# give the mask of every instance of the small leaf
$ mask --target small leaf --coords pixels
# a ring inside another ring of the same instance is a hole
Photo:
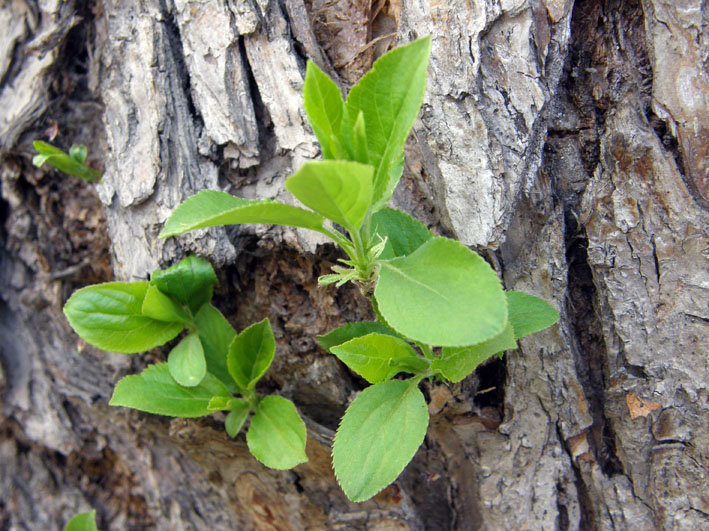
[[[34,141],[33,145],[40,155],[33,156],[33,164],[38,167],[47,162],[58,170],[70,175],[75,176],[88,181],[96,181],[100,179],[101,173],[93,169],[78,161],[60,149],[52,145],[42,141]]]
[[[253,390],[257,382],[266,372],[272,363],[275,352],[275,340],[268,318],[256,323],[245,329],[235,338],[230,347],[227,360],[227,366],[230,374],[235,381],[242,389]]]
[[[262,463],[271,468],[282,470],[291,468],[308,460],[305,453],[306,435],[306,428],[293,403],[282,397],[275,395],[271,395],[263,398],[259,404],[252,419],[246,438],[250,452]]]
[[[405,213],[388,207],[385,207],[372,216],[371,225],[374,233],[379,234],[382,238],[386,238],[387,242],[384,250],[379,259],[384,260],[409,255],[434,236],[422,223]]]
[[[559,319],[559,314],[557,310],[551,306],[545,301],[537,297],[516,291],[506,291],[509,315],[509,320],[514,330],[515,340],[542,330],[556,323]]]
[[[349,93],[346,103],[346,116],[349,123],[344,123],[342,127],[352,130],[360,112],[364,115],[369,156],[372,165],[376,168],[374,178],[373,211],[377,211],[387,203],[401,175],[402,161],[404,145],[422,104],[426,85],[426,75],[431,45],[431,38],[427,37],[395,49],[378,59],[371,69]]]
[[[506,299],[497,275],[482,258],[457,241],[435,236],[410,255],[382,262],[379,279],[374,293],[379,310],[389,326],[405,337],[428,345],[445,346],[466,346],[482,342],[500,333],[507,322],[507,310]]]
[[[44,155],[36,154],[38,155],[34,155],[32,161],[33,165],[39,168],[40,167],[52,156],[48,155]]]
[[[508,350],[516,348],[516,344],[512,327],[508,324],[500,334],[480,344],[466,347],[444,347],[440,356],[432,362],[431,369],[454,383],[462,380],[474,371],[476,367],[495,354]]]
[[[378,383],[391,378],[401,371],[400,366],[392,366],[391,361],[397,358],[417,357],[415,352],[404,340],[388,335],[373,333],[360,337],[358,337],[332,348],[331,352],[335,355],[352,370],[371,383]]]
[[[243,426],[248,416],[251,411],[251,407],[247,401],[242,399],[236,399],[230,411],[225,420],[225,429],[230,438],[235,438]]]
[[[174,322],[187,324],[192,321],[184,308],[162,292],[154,285],[149,285],[141,309],[143,315],[159,321]]]
[[[236,336],[235,330],[218,310],[210,304],[204,304],[195,317],[195,324],[202,344],[207,365],[207,371],[218,378],[232,391],[241,391],[230,375],[227,366],[227,358],[230,346]]]
[[[226,387],[216,378],[208,373],[199,385],[192,387],[184,387],[175,382],[170,374],[167,363],[161,363],[148,366],[140,375],[127,376],[118,382],[111,399],[108,405],[128,407],[153,414],[187,418],[205,416],[212,413],[208,406],[213,397],[217,396],[232,397]]]
[[[361,322],[349,323],[341,327],[337,328],[322,336],[317,336],[317,341],[324,350],[331,352],[332,347],[339,345],[357,337],[364,336],[371,333],[386,334],[397,337],[392,330],[382,323],[375,321],[363,321]]]
[[[78,163],[83,164],[87,157],[87,147],[84,145],[71,145],[69,152],[69,156]]]
[[[224,396],[214,396],[209,402],[207,406],[209,410],[214,412],[219,411],[231,410],[235,404],[238,399]]]
[[[125,283],[121,282],[110,282],[86,287],[76,291],[64,306],[64,312],[72,328],[88,343],[104,350],[123,353],[133,353],[145,351],[163,344],[177,336],[184,326],[180,323],[159,321],[142,315],[142,306],[148,287],[148,282]]]
[[[151,276],[151,283],[164,293],[172,297],[181,303],[188,305],[193,314],[197,312],[203,304],[207,303],[211,300],[213,286],[217,281],[216,275],[210,263],[205,260],[194,255],[190,255],[176,264],[167,269],[154,271]]]
[[[207,372],[206,362],[203,348],[197,333],[191,333],[181,340],[170,352],[168,358],[168,365],[170,373],[177,383],[186,387],[193,387],[199,384],[205,376]]]
[[[354,162],[335,160],[305,162],[294,175],[286,179],[285,188],[305,205],[342,226],[355,231],[359,229],[370,205],[372,194],[372,178],[373,170],[371,166]]]
[[[318,214],[293,206],[269,200],[252,201],[236,197],[226,193],[208,190],[199,193],[185,201],[175,210],[167,221],[159,237],[164,238],[201,228],[235,224],[257,223],[282,225],[305,228],[325,233],[323,225],[324,218]]]
[[[333,465],[338,482],[349,499],[355,502],[362,502],[370,498],[394,481],[413,457],[425,437],[429,418],[426,402],[415,381],[392,380],[369,387],[361,392],[348,408],[336,433],[333,448]]]
[[[339,87],[314,63],[308,60],[303,90],[304,107],[313,130],[321,146],[324,159],[344,159],[344,154],[340,137],[340,131],[344,108],[344,102]]]
[[[96,511],[94,510],[87,512],[78,514],[69,521],[64,529],[66,531],[98,531],[96,523]]]

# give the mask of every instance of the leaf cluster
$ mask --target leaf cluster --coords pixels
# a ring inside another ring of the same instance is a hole
[[[52,166],[58,170],[70,175],[75,176],[87,181],[99,181],[101,177],[101,173],[85,164],[87,156],[87,149],[85,145],[72,145],[68,154],[60,149],[46,142],[37,140],[32,143],[37,152],[32,161],[36,167],[41,167],[45,162]]]
[[[325,160],[307,162],[285,182],[285,187],[306,209],[268,200],[251,201],[214,191],[201,192],[178,207],[166,223],[160,236],[167,237],[195,229],[226,224],[255,223],[279,224],[315,230],[326,235],[349,255],[318,281],[323,285],[356,282],[369,297],[379,321],[348,324],[319,338],[320,344],[372,385],[355,398],[341,421],[333,446],[333,466],[340,485],[351,501],[367,500],[396,479],[423,441],[429,421],[426,401],[417,384],[424,378],[435,378],[458,383],[489,357],[517,347],[515,340],[554,324],[559,313],[541,299],[518,292],[505,292],[495,271],[478,255],[456,240],[436,236],[411,216],[386,206],[402,174],[405,142],[422,105],[431,40],[427,37],[396,49],[381,57],[344,99],[337,85],[312,62],[308,62],[304,87],[304,106]]]
[[[273,362],[276,344],[268,319],[249,326],[238,334],[211,301],[216,276],[209,262],[195,256],[190,256],[170,268],[153,272],[149,282],[112,282],[85,287],[74,293],[63,308],[71,327],[88,343],[104,350],[130,354],[148,350],[174,339],[182,332],[187,332],[170,351],[166,362],[150,365],[140,374],[127,376],[118,382],[109,405],[128,407],[155,414],[187,418],[205,416],[218,411],[226,411],[225,428],[230,437],[235,437],[253,413],[246,437],[249,449],[258,460],[270,468],[287,469],[308,460],[305,454],[306,429],[292,402],[279,396],[259,396],[254,388]]]
[[[206,227],[253,223],[286,225],[322,232],[348,255],[318,282],[323,285],[355,282],[370,299],[378,321],[351,323],[318,338],[321,346],[372,385],[359,394],[346,411],[333,443],[333,467],[339,483],[349,499],[361,503],[394,481],[414,455],[424,439],[429,421],[428,408],[418,384],[427,377],[458,383],[489,357],[517,347],[517,339],[553,325],[559,313],[544,301],[531,295],[504,290],[496,273],[484,259],[458,241],[437,236],[413,217],[386,206],[402,174],[405,143],[423,102],[431,40],[425,37],[382,56],[344,99],[337,85],[311,61],[307,66],[304,88],[304,106],[325,160],[307,162],[286,180],[285,187],[304,207],[267,200],[248,200],[217,191],[202,191],[176,208],[162,230],[163,238]],[[194,417],[220,410],[229,412],[224,424],[233,437],[253,412],[247,438],[250,450],[260,461],[275,468],[287,468],[304,461],[305,428],[292,403],[278,396],[257,397],[253,388],[272,362],[276,344],[267,320],[254,324],[237,335],[220,312],[209,303],[216,278],[208,263],[193,256],[171,268],[153,273],[150,282],[101,284],[77,291],[64,308],[70,323],[85,340],[101,348],[127,353],[145,350],[169,341],[186,328],[187,333],[169,354],[167,363],[153,365],[140,374],[122,379],[110,403],[165,415]]]

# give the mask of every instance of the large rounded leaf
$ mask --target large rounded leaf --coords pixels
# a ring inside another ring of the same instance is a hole
[[[389,326],[407,338],[436,346],[467,346],[483,342],[501,332],[507,322],[507,305],[505,295],[497,275],[482,258],[457,241],[437,236],[426,242],[410,255],[382,262],[379,279],[374,293],[379,310]]]
[[[413,457],[424,439],[429,419],[426,402],[415,381],[393,380],[371,386],[363,391],[351,404],[340,423],[333,445],[333,466],[338,482],[349,499],[355,502],[361,502],[370,498],[394,481]]]

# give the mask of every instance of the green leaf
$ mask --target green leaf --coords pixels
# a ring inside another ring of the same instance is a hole
[[[143,315],[159,321],[176,322],[186,324],[191,323],[191,320],[184,308],[162,292],[154,285],[149,285],[141,309]]]
[[[187,387],[193,387],[199,384],[205,376],[207,372],[206,360],[201,342],[197,333],[191,333],[181,340],[171,351],[168,356],[168,367],[171,375],[178,384]]]
[[[516,291],[506,291],[509,313],[509,320],[514,330],[515,340],[542,330],[556,323],[559,319],[559,314],[557,310],[551,306],[544,300],[537,297]]]
[[[409,255],[433,237],[432,233],[419,221],[405,213],[388,207],[384,207],[372,216],[371,226],[374,232],[387,239],[387,243],[379,259],[384,260]]]
[[[317,341],[324,350],[331,352],[332,347],[336,346],[358,337],[364,336],[371,333],[386,334],[395,336],[394,332],[384,324],[376,321],[363,321],[359,322],[349,323],[341,327],[337,328],[322,336],[317,336]]]
[[[256,323],[245,329],[235,338],[230,347],[227,359],[227,366],[230,374],[235,381],[242,389],[253,390],[257,382],[266,372],[272,363],[275,352],[275,340],[268,318]]]
[[[243,426],[251,410],[251,405],[245,400],[237,398],[225,420],[225,429],[230,438],[235,438]]]
[[[246,438],[249,449],[256,459],[268,467],[281,470],[288,469],[308,460],[305,453],[306,435],[306,428],[293,403],[282,397],[275,395],[271,395],[263,398],[260,402],[252,419]]]
[[[370,163],[367,141],[366,134],[366,126],[363,112],[360,111],[353,126],[352,137],[352,148],[354,159],[358,162],[369,165]]]
[[[425,373],[430,370],[431,363],[430,361],[417,355],[415,356],[410,356],[398,358],[390,360],[390,364],[393,370],[396,370],[396,374],[404,372],[416,375],[420,375]]]
[[[195,324],[202,344],[207,365],[207,371],[218,378],[232,391],[241,391],[230,375],[227,366],[227,358],[230,346],[236,336],[236,332],[219,310],[210,304],[204,304],[195,317]]]
[[[86,287],[76,291],[64,306],[64,312],[72,328],[88,343],[104,350],[123,353],[133,353],[145,351],[163,344],[177,336],[184,326],[180,323],[159,321],[142,315],[142,306],[148,286],[147,282],[126,283],[122,282],[110,282]]]
[[[237,400],[244,400],[231,397],[221,396],[214,396],[209,402],[207,406],[209,410],[214,412],[219,411],[231,410],[236,404]]]
[[[33,164],[39,168],[46,162],[53,166],[58,170],[70,175],[75,176],[88,181],[96,181],[100,179],[101,173],[87,166],[58,148],[52,145],[42,141],[34,141],[33,146],[40,153],[33,158]],[[76,147],[72,145],[72,149]]]
[[[476,367],[495,354],[517,347],[512,326],[508,324],[500,334],[480,344],[466,347],[444,347],[440,356],[431,363],[431,369],[454,383],[462,380],[474,371]]]
[[[87,512],[78,514],[69,521],[64,529],[67,531],[98,531],[96,523],[96,511],[94,510]]]
[[[205,416],[213,412],[207,407],[214,396],[232,397],[226,387],[216,378],[208,373],[199,385],[192,387],[184,387],[175,382],[170,374],[167,363],[161,363],[148,366],[140,375],[126,376],[118,382],[111,399],[108,405],[128,407],[153,414],[187,418]]]
[[[401,174],[400,165],[406,140],[420,109],[423,100],[426,83],[426,74],[432,39],[428,37],[395,49],[383,56],[375,62],[372,68],[349,93],[346,103],[348,123],[343,124],[343,128],[353,129],[360,112],[364,115],[369,155],[369,159],[376,169],[374,179],[373,212],[384,206],[391,196]]]
[[[351,340],[332,348],[331,352],[335,355],[352,370],[371,383],[378,383],[389,379],[401,371],[400,366],[392,366],[391,361],[398,358],[416,357],[416,353],[404,340],[388,335],[372,333]]]
[[[372,180],[373,170],[371,166],[349,161],[333,160],[307,162],[293,175],[286,180],[285,188],[305,205],[342,226],[354,231],[359,229],[370,205],[372,194]]]
[[[167,221],[159,237],[165,238],[193,230],[202,228],[225,225],[254,223],[284,225],[304,228],[326,233],[323,224],[323,217],[315,213],[293,206],[270,200],[253,201],[239,198],[223,192],[207,190],[199,193],[184,202],[175,210]]]
[[[172,297],[181,303],[187,305],[194,315],[203,305],[211,300],[213,286],[217,281],[216,275],[210,263],[204,259],[191,255],[167,269],[154,271],[151,276],[151,284],[155,285],[164,293]]]
[[[313,61],[308,61],[307,65],[303,91],[304,107],[313,130],[321,146],[324,159],[340,159],[345,158],[340,135],[340,131],[344,110],[344,102],[340,90],[331,78],[325,74]]]
[[[428,345],[445,346],[466,346],[483,342],[501,332],[507,322],[507,309],[506,298],[496,274],[482,258],[457,241],[435,236],[410,255],[382,262],[379,279],[374,294],[380,311],[388,325],[405,337]]]
[[[78,163],[83,164],[87,157],[87,147],[84,145],[71,145],[69,152],[69,156]]]
[[[366,388],[352,403],[347,410],[336,433],[333,448],[333,466],[338,482],[349,499],[355,502],[362,502],[370,498],[394,481],[413,457],[425,436],[429,418],[426,402],[415,381],[392,380]]]

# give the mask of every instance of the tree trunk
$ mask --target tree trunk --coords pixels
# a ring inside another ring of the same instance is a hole
[[[270,0],[7,1],[0,8],[0,137],[2,183],[0,273],[0,427],[0,529],[56,529],[78,512],[96,508],[101,529],[302,529],[306,528],[381,529],[699,529],[709,527],[708,262],[709,235],[709,5],[703,0],[511,0],[461,1]],[[458,385],[426,384],[432,418],[425,442],[397,482],[363,505],[350,503],[338,488],[330,467],[329,445],[341,414],[361,385],[338,361],[317,347],[313,337],[346,322],[371,317],[367,301],[354,288],[319,288],[316,281],[340,255],[312,233],[280,227],[251,226],[204,230],[166,241],[156,239],[163,222],[178,204],[201,189],[221,189],[243,197],[289,200],[282,183],[303,161],[320,156],[304,113],[301,94],[306,61],[311,58],[347,90],[386,49],[430,33],[434,38],[425,103],[408,144],[405,174],[392,202],[435,230],[472,246],[494,265],[506,285],[551,300],[562,313],[560,324],[522,341],[519,349],[487,363]],[[137,356],[112,355],[81,344],[64,319],[60,307],[76,287],[109,279],[137,280],[193,251],[212,261],[221,279],[214,302],[238,329],[269,316],[279,345],[266,386],[294,400],[308,422],[308,463],[284,472],[265,469],[249,455],[243,436],[227,438],[220,418],[172,420],[106,405],[117,379],[167,355],[163,349]],[[94,185],[31,166],[31,140],[56,135],[56,144],[87,143],[90,163],[105,170],[102,184]]]

